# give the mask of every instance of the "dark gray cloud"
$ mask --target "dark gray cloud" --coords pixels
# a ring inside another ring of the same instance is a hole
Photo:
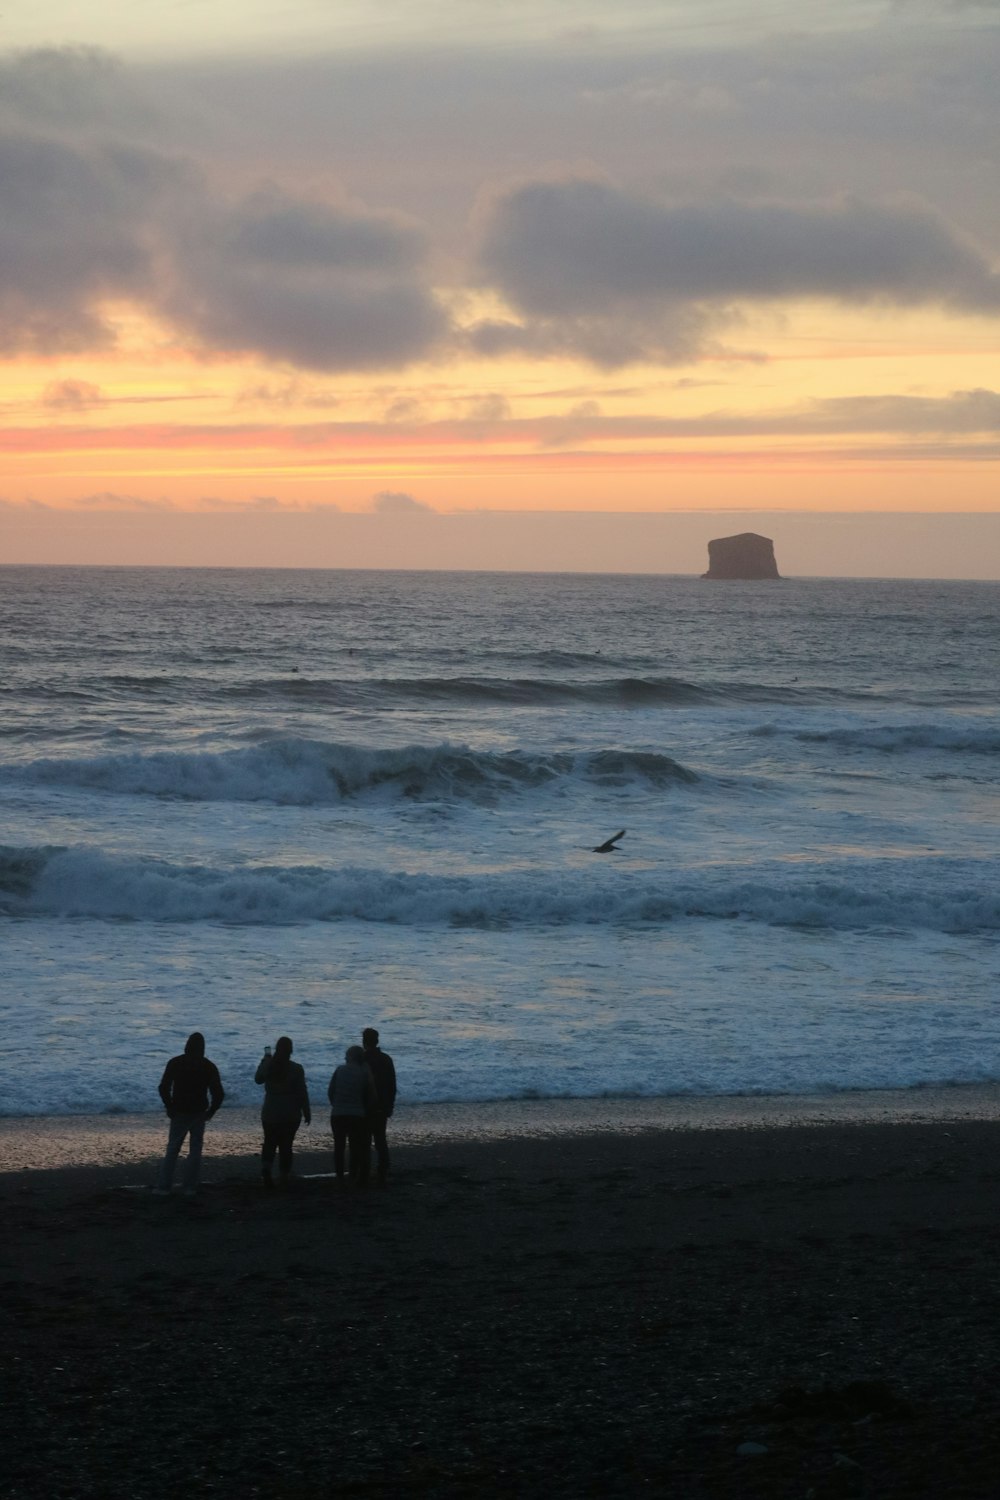
[[[101,312],[102,299],[113,296],[149,297],[153,289],[151,259],[145,231],[155,203],[178,184],[178,167],[158,154],[116,146],[95,149],[77,148],[56,139],[9,132],[0,136],[0,349],[6,352],[29,350],[48,352],[83,350],[110,342],[112,336]]]
[[[305,370],[392,369],[455,342],[488,357],[581,355],[608,367],[641,357],[673,361],[731,350],[733,304],[801,295],[996,311],[998,297],[988,255],[961,232],[1000,246],[994,151],[1000,127],[1000,30],[895,25],[839,35],[785,34],[779,42],[678,49],[617,39],[614,47],[576,47],[564,37],[526,49],[442,49],[122,67],[102,53],[60,48],[0,60],[0,351],[69,352],[96,348],[114,337],[103,308],[112,298],[134,299],[209,349],[256,355]],[[484,225],[482,276],[504,294],[509,310],[455,336],[431,286],[461,287],[473,257],[469,210],[482,186],[501,179],[513,162],[543,164],[549,177],[495,195]],[[607,182],[572,175],[581,160],[608,174]],[[281,187],[255,188],[263,165]],[[899,188],[925,201],[893,201]]]
[[[302,368],[325,371],[393,367],[421,357],[444,335],[448,322],[423,280],[424,239],[415,228],[390,215],[319,201],[268,187],[217,208],[203,195],[190,206],[183,222],[166,229],[174,280],[164,305],[173,321],[213,348],[252,352]]]
[[[488,226],[482,257],[486,270],[518,307],[525,312],[573,316],[659,298],[689,302],[810,295],[852,299],[884,298],[896,302],[943,300],[979,310],[1000,307],[1000,282],[984,256],[958,239],[940,217],[918,203],[878,204],[852,199],[816,205],[734,199],[686,203],[660,201],[592,179],[528,182],[499,198]]]
[[[331,178],[369,203],[392,205],[433,226],[435,244],[454,254],[466,253],[468,206],[481,186],[517,170],[566,170],[585,162],[628,184],[684,196],[753,190],[791,199],[846,191],[874,199],[899,189],[924,196],[955,222],[988,240],[1000,231],[1000,200],[995,191],[995,143],[1000,133],[1000,28],[955,26],[953,11],[928,28],[895,9],[890,24],[853,28],[838,24],[812,36],[802,6],[785,8],[786,27],[749,40],[719,25],[712,46],[678,46],[672,31],[598,47],[576,47],[564,38],[529,48],[457,46],[415,52],[403,47],[216,63],[145,70],[146,89],[187,151],[239,161],[247,172],[262,160],[280,181],[298,185]]]
[[[428,290],[414,282],[361,283],[349,274],[316,278],[263,272],[210,252],[183,264],[175,292],[165,304],[173,322],[192,331],[207,348],[258,354],[302,368],[323,371],[390,368],[425,356],[445,332],[447,321]]]
[[[499,196],[486,223],[482,255],[483,274],[523,317],[530,335],[533,320],[540,320],[544,336],[560,335],[593,357],[600,357],[594,333],[606,324],[612,353],[619,338],[622,354],[687,357],[691,342],[707,335],[714,314],[740,302],[805,297],[910,305],[933,303],[973,312],[1000,312],[1000,279],[985,256],[924,205],[908,201],[879,204],[848,198],[827,205],[734,199],[676,203],[629,191],[602,181],[575,178],[524,183]],[[489,343],[496,326],[473,332]]]
[[[78,138],[81,132],[128,133],[133,140],[137,131],[154,130],[164,122],[137,91],[122,63],[107,51],[92,47],[55,46],[0,55],[0,120],[35,129],[65,131]]]
[[[251,194],[231,211],[223,224],[226,255],[240,263],[284,270],[348,271],[373,275],[412,270],[424,256],[423,238],[414,228],[388,216],[331,207],[291,196],[271,184]]]
[[[395,218],[267,190],[222,204],[196,166],[145,147],[65,140],[9,128],[0,132],[0,352],[73,353],[97,349],[114,342],[104,309],[111,299],[133,299],[216,350],[252,353],[307,369],[333,370],[396,366],[424,355],[446,332],[447,320],[424,281],[423,242],[416,230]]]
[[[460,345],[475,355],[490,358],[513,356],[541,359],[563,356],[579,356],[610,369],[644,358],[680,363],[709,354],[723,357],[736,354],[713,333],[718,321],[705,308],[678,305],[635,307],[633,311],[620,307],[612,314],[596,308],[591,314],[524,317],[523,321],[492,319],[472,324],[457,335]],[[756,358],[754,351],[739,351],[740,358]]]

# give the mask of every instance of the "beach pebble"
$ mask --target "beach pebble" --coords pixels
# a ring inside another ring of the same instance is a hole
[[[747,1441],[740,1444],[736,1450],[737,1456],[747,1456],[745,1457],[766,1455],[769,1451],[765,1445],[752,1441]]]

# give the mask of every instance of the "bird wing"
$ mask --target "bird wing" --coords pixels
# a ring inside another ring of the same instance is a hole
[[[596,847],[592,852],[612,852],[616,843],[625,836],[627,830],[623,829],[615,834],[601,845]]]

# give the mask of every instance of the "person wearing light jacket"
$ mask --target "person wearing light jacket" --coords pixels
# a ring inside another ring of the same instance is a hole
[[[370,1163],[370,1135],[368,1123],[369,1114],[377,1107],[377,1096],[371,1072],[366,1064],[363,1049],[357,1045],[347,1048],[344,1063],[336,1068],[331,1078],[328,1093],[331,1109],[331,1128],[334,1139],[334,1167],[338,1181],[344,1181],[345,1147],[349,1148],[350,1181],[359,1187],[368,1182]]]

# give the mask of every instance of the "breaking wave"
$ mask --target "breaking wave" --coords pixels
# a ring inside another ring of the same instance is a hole
[[[455,876],[357,867],[271,866],[224,868],[113,856],[86,846],[0,848],[0,912],[13,917],[51,916],[161,922],[274,925],[351,920],[405,925],[504,928],[583,925],[659,925],[685,917],[837,930],[918,929],[956,933],[1000,930],[1000,885],[994,863],[947,860],[874,860],[846,871],[843,867],[805,873],[774,862],[749,874],[721,870],[670,875],[627,868],[561,868]]]
[[[491,800],[569,779],[616,787],[636,782],[657,788],[697,781],[695,773],[663,753],[624,750],[552,753],[475,751],[465,746],[445,744],[378,749],[293,738],[218,753],[190,751],[118,754],[76,759],[43,759],[8,771],[10,778],[37,784],[200,801],[269,802],[284,805],[330,804],[377,793],[414,799]]]

